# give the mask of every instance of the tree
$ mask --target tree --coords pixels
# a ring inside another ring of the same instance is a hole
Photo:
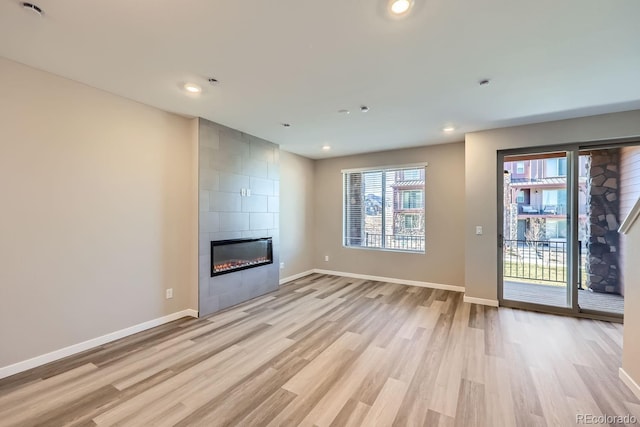
[[[525,233],[525,238],[528,246],[534,248],[537,252],[540,242],[545,238],[545,224],[543,218],[530,218],[528,221],[528,225],[527,229]]]

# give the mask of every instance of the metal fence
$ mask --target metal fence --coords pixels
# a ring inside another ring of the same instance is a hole
[[[383,243],[383,236],[380,234],[375,234],[365,233],[365,246],[370,247],[405,250],[423,251],[425,247],[425,237],[423,236],[393,234],[384,236],[384,246]]]
[[[567,283],[567,241],[547,241],[513,240],[503,239],[504,260],[503,265],[503,277],[562,283]],[[580,241],[579,248],[580,270],[578,276],[578,285],[582,290],[582,244]]]

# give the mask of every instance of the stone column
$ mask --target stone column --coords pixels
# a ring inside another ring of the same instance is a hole
[[[591,165],[588,182],[589,212],[589,225],[590,231],[588,243],[588,284],[590,289],[596,292],[620,293],[618,253],[619,247],[619,236],[618,232],[619,220],[619,149],[591,151]]]

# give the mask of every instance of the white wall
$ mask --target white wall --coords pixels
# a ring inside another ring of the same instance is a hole
[[[464,195],[464,143],[447,144],[373,153],[320,160],[316,161],[315,182],[315,199],[316,249],[314,257],[315,268],[343,272],[457,286],[464,286],[464,234],[463,230],[465,206]],[[342,246],[343,216],[342,169],[393,166],[427,161],[425,188],[426,236],[426,254],[348,248]],[[324,261],[324,255],[329,255],[329,262]]]
[[[314,255],[316,231],[315,226],[314,186],[315,164],[313,160],[291,153],[280,150],[280,261],[284,263],[284,267],[280,272],[280,280],[317,268],[314,264]]]
[[[192,121],[6,60],[0,59],[0,223],[0,367],[11,364],[188,308],[197,308],[197,147],[196,130]],[[174,299],[164,299],[165,288],[174,288]]]
[[[465,261],[466,294],[471,297],[497,300],[497,237],[498,233],[497,220],[497,150],[570,143],[636,136],[640,136],[640,110],[626,112],[492,130],[467,134],[465,138],[465,182],[466,216],[464,233],[466,242]],[[475,225],[482,225],[485,233],[481,236],[475,235]]]
[[[620,175],[620,185],[619,189],[620,197],[620,221],[623,221],[629,213],[640,196],[640,145],[621,148]],[[624,296],[626,285],[626,278],[624,275],[626,270],[625,265],[630,257],[633,261],[633,254],[627,247],[627,236],[624,234],[620,234],[619,275],[621,282],[621,292]]]
[[[640,254],[640,220],[638,218],[625,239],[627,254],[635,254],[634,262],[628,262],[624,264],[624,277],[626,278],[625,311],[625,319],[622,366],[626,373],[634,380],[636,384],[640,384],[640,270],[640,265],[637,261],[637,255]],[[639,393],[640,389],[634,392]]]

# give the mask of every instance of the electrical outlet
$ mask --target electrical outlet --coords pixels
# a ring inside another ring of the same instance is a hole
[[[172,299],[173,297],[173,290],[172,288],[168,288],[167,290],[166,288],[166,299]]]
[[[241,190],[241,196],[243,196],[243,197],[247,195],[247,189],[243,188]]]
[[[482,235],[483,233],[483,227],[481,226],[476,226],[476,235]]]
[[[280,262],[280,269],[284,269],[285,265],[285,264],[284,262]]]
[[[325,255],[324,260],[326,262],[330,261],[329,260],[329,256],[327,255]]]

